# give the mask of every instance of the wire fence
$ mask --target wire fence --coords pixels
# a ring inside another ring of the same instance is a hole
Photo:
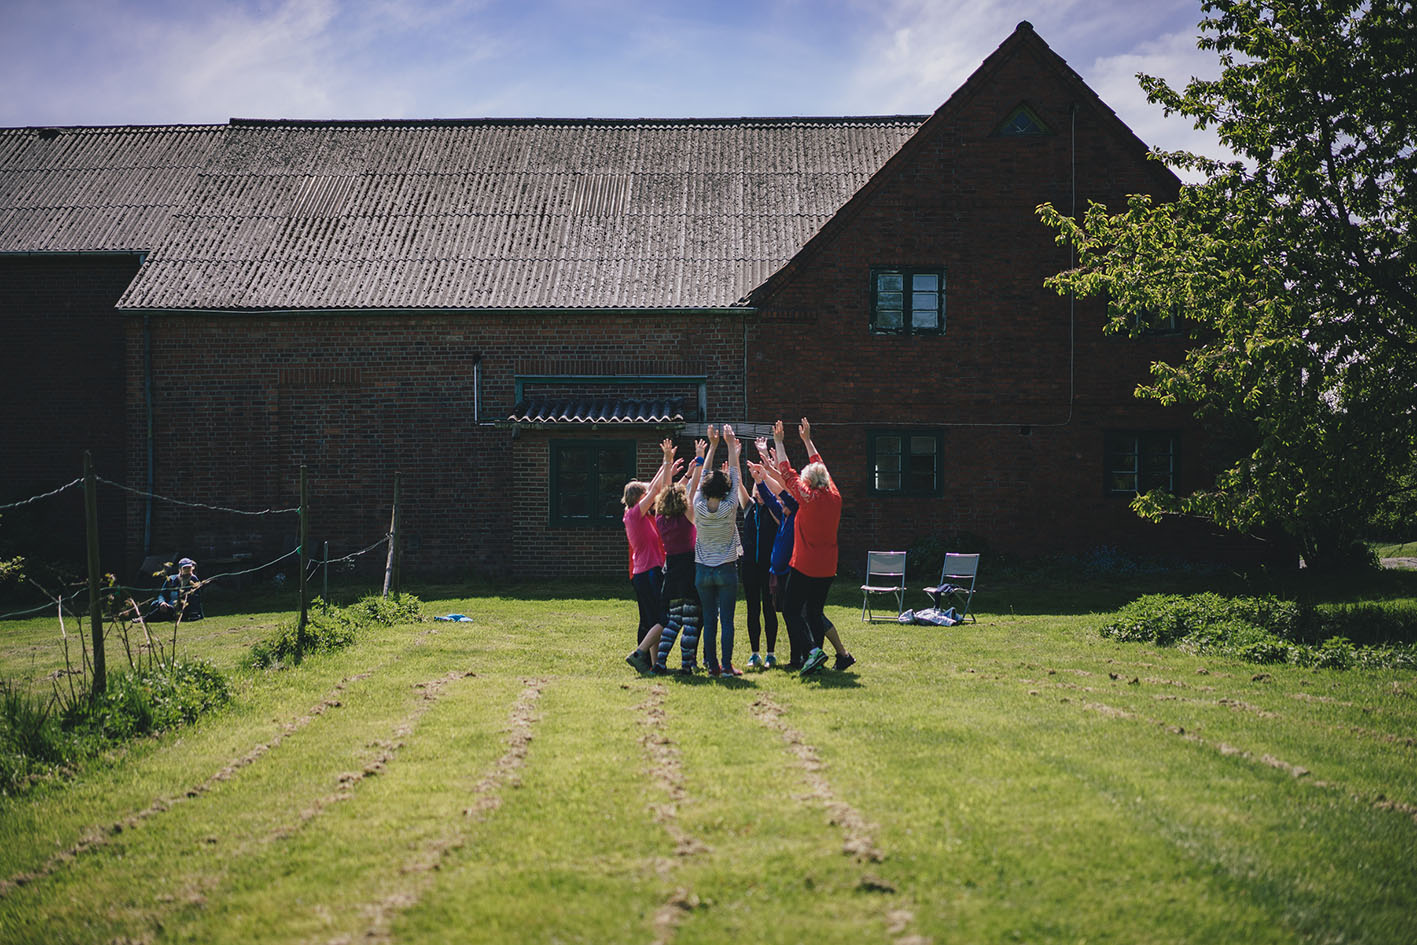
[[[132,495],[184,507],[245,516],[266,516],[301,512],[301,507],[275,508],[249,510],[165,496],[95,475],[94,481]],[[392,541],[393,533],[386,533],[369,545],[356,551],[336,557],[318,558],[307,556],[307,580],[323,567],[355,560],[380,548]],[[69,604],[87,593],[87,587],[65,594],[50,594],[41,587],[41,591],[50,599],[36,606],[0,614],[0,620],[31,616],[57,606],[62,613]],[[161,588],[115,583],[104,584],[100,589],[100,594],[111,598],[122,593],[150,595],[140,602],[129,598],[130,605],[145,610],[160,598]],[[199,587],[221,579],[239,578],[271,568],[290,558],[300,555],[302,548],[297,547],[263,563],[239,570],[225,571],[199,579]],[[0,506],[0,511],[22,507],[59,495],[83,483],[85,478],[80,477],[52,490]]]

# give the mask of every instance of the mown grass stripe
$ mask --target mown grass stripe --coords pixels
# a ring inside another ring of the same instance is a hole
[[[179,794],[155,799],[151,804],[105,826],[95,825],[82,833],[79,840],[69,847],[54,854],[37,870],[17,874],[0,882],[0,899],[16,888],[41,880],[78,859],[81,855],[106,844],[114,836],[135,828],[148,819],[169,810],[175,805],[205,795],[217,785],[230,779],[333,708],[339,708],[343,704],[339,697],[350,684],[370,677],[373,671],[343,677],[327,695],[302,715],[285,724],[270,741],[258,744],[241,756],[229,762],[203,781]]]
[[[640,714],[640,724],[644,731],[640,739],[650,779],[666,800],[647,805],[651,818],[664,829],[673,842],[675,858],[685,858],[709,852],[707,845],[683,829],[678,816],[679,807],[687,797],[682,761],[678,748],[667,733],[668,720],[665,705],[666,690],[663,684],[657,683],[649,688],[646,699],[635,708]],[[680,923],[699,903],[699,898],[687,887],[678,885],[656,909],[651,920],[655,945],[665,945],[673,939]],[[660,858],[655,865],[662,878],[668,879],[677,867],[677,861]]]
[[[809,798],[821,804],[828,812],[831,822],[840,828],[843,835],[842,852],[859,863],[883,861],[886,856],[874,841],[872,825],[850,804],[838,798],[825,774],[826,767],[815,747],[808,742],[803,734],[785,722],[783,708],[767,694],[762,694],[748,708],[761,725],[777,733],[795,758],[810,789]],[[887,894],[891,899],[883,914],[884,923],[895,945],[928,945],[929,939],[911,931],[915,918],[913,908],[891,883],[869,873],[862,876],[857,889]]]
[[[485,820],[501,806],[504,789],[518,785],[538,718],[536,707],[547,684],[545,678],[524,679],[524,687],[509,713],[506,749],[473,789],[473,800],[463,811],[463,817],[472,822]],[[402,865],[399,872],[402,882],[398,888],[378,901],[367,904],[360,910],[369,917],[360,939],[370,942],[392,941],[391,927],[398,914],[416,905],[433,885],[432,873],[439,868],[445,858],[465,843],[466,827],[453,826],[450,830],[427,845]],[[355,939],[343,934],[330,940],[330,945],[347,945]]]

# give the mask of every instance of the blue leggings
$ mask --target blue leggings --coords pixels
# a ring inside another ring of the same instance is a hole
[[[682,665],[686,668],[692,668],[695,663],[694,655],[697,648],[701,617],[699,603],[696,598],[680,598],[670,601],[667,621],[659,639],[656,666],[661,669],[667,668],[667,660],[676,638],[682,631],[681,648]]]

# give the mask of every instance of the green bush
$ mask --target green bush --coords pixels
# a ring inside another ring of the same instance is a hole
[[[296,624],[292,622],[285,625],[273,636],[257,642],[251,648],[249,664],[257,668],[266,668],[294,661],[298,652],[302,655],[341,648],[354,644],[360,631],[373,624],[388,626],[424,620],[421,601],[413,595],[403,594],[386,598],[376,595],[367,596],[346,607],[338,607],[317,597],[308,609],[303,651],[298,645]]]
[[[62,706],[55,700],[42,698],[6,682],[0,684],[0,786],[0,793],[13,794],[34,778],[97,753],[111,742],[164,731],[193,721],[230,700],[230,690],[226,678],[208,662],[197,660],[139,671],[112,674],[107,678],[105,691],[94,700],[84,694]]]
[[[1417,659],[1417,645],[1356,646],[1348,635],[1328,632],[1355,619],[1352,614],[1366,611],[1336,611],[1325,616],[1302,608],[1296,603],[1271,596],[1228,598],[1211,592],[1194,595],[1146,595],[1121,608],[1108,623],[1099,628],[1101,635],[1123,641],[1175,645],[1190,652],[1224,655],[1255,663],[1284,663],[1342,669],[1354,666],[1379,667],[1411,667]]]

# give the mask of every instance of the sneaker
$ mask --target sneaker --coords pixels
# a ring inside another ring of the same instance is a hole
[[[739,677],[743,676],[743,671],[727,663],[724,663],[722,669],[722,675],[726,677]]]
[[[774,654],[769,654],[762,663],[763,669],[771,669],[777,667],[777,660]]]
[[[848,653],[843,653],[836,656],[834,667],[835,671],[842,671],[853,665],[856,661],[855,657]]]
[[[754,670],[762,670],[764,667],[764,662],[757,652],[751,654],[747,662],[747,668]]]
[[[714,664],[708,666],[708,675],[715,678],[720,677],[722,673],[721,669],[718,665]]]
[[[656,675],[667,675],[669,672],[667,665],[660,663],[655,663],[652,668],[652,672]]]
[[[683,676],[690,676],[694,675],[697,669],[697,665],[694,663],[685,663],[677,672],[677,674]]]
[[[639,672],[644,673],[650,673],[654,668],[651,662],[640,650],[636,649],[629,654],[626,658],[627,663]]]
[[[825,653],[819,648],[814,648],[808,655],[805,660],[800,671],[800,675],[808,675],[817,671],[825,664],[827,657]]]

